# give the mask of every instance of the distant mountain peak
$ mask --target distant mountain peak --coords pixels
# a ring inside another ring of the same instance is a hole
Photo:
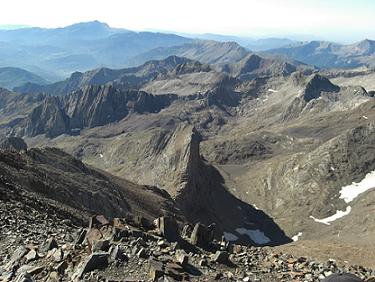
[[[359,55],[365,55],[363,56],[371,55],[375,53],[375,42],[374,40],[366,39],[352,45],[354,50],[352,51],[355,53]]]
[[[47,81],[41,77],[35,74],[20,68],[12,67],[3,67],[5,68],[0,68],[0,86],[5,87],[9,89],[13,89],[15,87],[22,85],[26,83],[35,83],[39,84],[44,85],[48,83],[48,81]]]
[[[107,23],[101,22],[97,20],[95,20],[93,21],[81,22],[77,23],[67,26],[68,27],[86,26],[102,26],[110,28],[110,27]]]

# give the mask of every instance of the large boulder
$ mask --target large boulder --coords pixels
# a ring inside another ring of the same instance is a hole
[[[177,241],[180,237],[178,227],[178,225],[175,219],[175,218],[168,216],[164,216],[155,220],[155,224],[157,228],[157,232],[162,236],[166,238],[168,241],[172,242]]]
[[[74,275],[74,278],[79,279],[81,279],[85,273],[87,273],[97,269],[103,269],[107,267],[109,262],[109,254],[107,253],[93,253],[77,267],[77,269]]]
[[[191,244],[198,246],[202,248],[208,248],[214,237],[214,228],[212,227],[209,228],[204,225],[200,223],[197,223],[194,228],[192,233],[190,239]]]

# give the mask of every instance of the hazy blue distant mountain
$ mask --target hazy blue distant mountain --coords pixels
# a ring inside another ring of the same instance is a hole
[[[287,38],[262,38],[264,39],[259,39],[244,46],[254,51],[263,51],[278,48],[297,43],[298,42]]]
[[[317,66],[321,68],[352,68],[362,66],[364,65],[368,67],[375,67],[375,41],[367,39],[353,44],[345,45],[324,41],[317,41],[303,42],[281,48],[266,51],[266,53],[272,54],[283,55],[288,57],[308,64]]]
[[[30,26],[24,25],[0,25],[0,29],[4,29],[8,30],[17,29],[29,27]]]
[[[238,62],[250,53],[249,51],[235,42],[220,42],[208,40],[194,40],[196,41],[177,46],[156,48],[140,54],[136,56],[129,61],[131,64],[138,65],[150,60],[160,60],[172,55],[189,58],[190,59],[199,61],[203,63],[221,65],[219,64],[233,63]]]
[[[7,67],[3,67],[5,68],[0,68],[0,87],[6,88],[11,90],[15,87],[22,85],[26,83],[34,83],[43,85],[48,83],[49,82],[45,80],[39,76],[25,70],[19,68]]]
[[[211,40],[223,42],[227,42],[230,41],[235,42],[253,51],[261,51],[278,48],[288,45],[293,44],[298,42],[292,39],[275,37],[255,39],[250,37],[236,36],[224,35],[207,33],[205,34],[191,34],[185,36],[198,39]]]
[[[68,76],[75,71],[83,71],[99,67],[110,67],[117,68],[129,66],[128,59],[147,51],[159,47],[166,47],[184,44],[193,41],[191,39],[172,34],[144,32],[135,32],[124,29],[111,28],[107,24],[96,21],[92,22],[80,23],[66,27],[50,29],[44,28],[23,28],[11,30],[0,30],[0,67],[11,66],[28,69],[40,75],[49,79],[59,80]]]
[[[183,36],[191,38],[205,40],[209,40],[223,42],[235,42],[243,46],[246,46],[255,41],[256,41],[254,38],[237,36],[228,35],[214,34],[210,33],[206,33],[204,34],[182,34]]]
[[[47,28],[31,27],[7,30],[0,30],[0,41],[7,42],[14,42],[31,46],[49,45],[53,46],[57,46],[58,43],[62,43],[66,44],[73,43],[77,40],[91,40],[105,38],[116,33],[125,33],[130,31],[123,29],[116,29],[109,27],[107,24],[96,21],[91,22],[79,23],[65,27],[59,28]]]

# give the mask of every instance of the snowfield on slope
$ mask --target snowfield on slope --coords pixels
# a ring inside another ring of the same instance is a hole
[[[228,232],[223,232],[225,240],[230,241],[228,242],[237,241],[239,238],[237,236],[232,233]]]
[[[243,228],[237,228],[236,231],[237,232],[242,235],[246,235],[253,241],[257,244],[265,244],[270,242],[271,241],[263,232],[258,229],[254,230]]]
[[[354,182],[350,185],[342,187],[341,191],[340,192],[340,199],[344,199],[345,203],[349,203],[352,201],[361,194],[371,189],[375,188],[375,171],[371,171],[373,172],[368,173],[363,180],[357,183]]]
[[[295,242],[299,240],[299,236],[300,237],[304,234],[302,232],[298,232],[298,234],[296,234],[296,235],[292,237],[292,240]]]
[[[343,217],[347,215],[351,212],[351,206],[348,206],[345,211],[343,211],[337,210],[335,214],[326,218],[322,219],[318,219],[312,216],[310,216],[315,222],[322,223],[328,225],[332,224],[330,223],[332,222]]]

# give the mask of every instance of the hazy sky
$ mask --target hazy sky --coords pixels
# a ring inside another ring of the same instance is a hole
[[[375,38],[375,0],[228,0],[224,1],[218,0],[105,0],[3,0],[1,4],[0,25],[11,24],[23,24],[35,26],[50,27],[64,26],[78,22],[96,20],[106,22],[111,26],[137,30],[151,29],[193,33],[216,33],[258,36],[305,34],[314,35],[319,38],[325,38],[333,40],[358,40],[364,38]]]

